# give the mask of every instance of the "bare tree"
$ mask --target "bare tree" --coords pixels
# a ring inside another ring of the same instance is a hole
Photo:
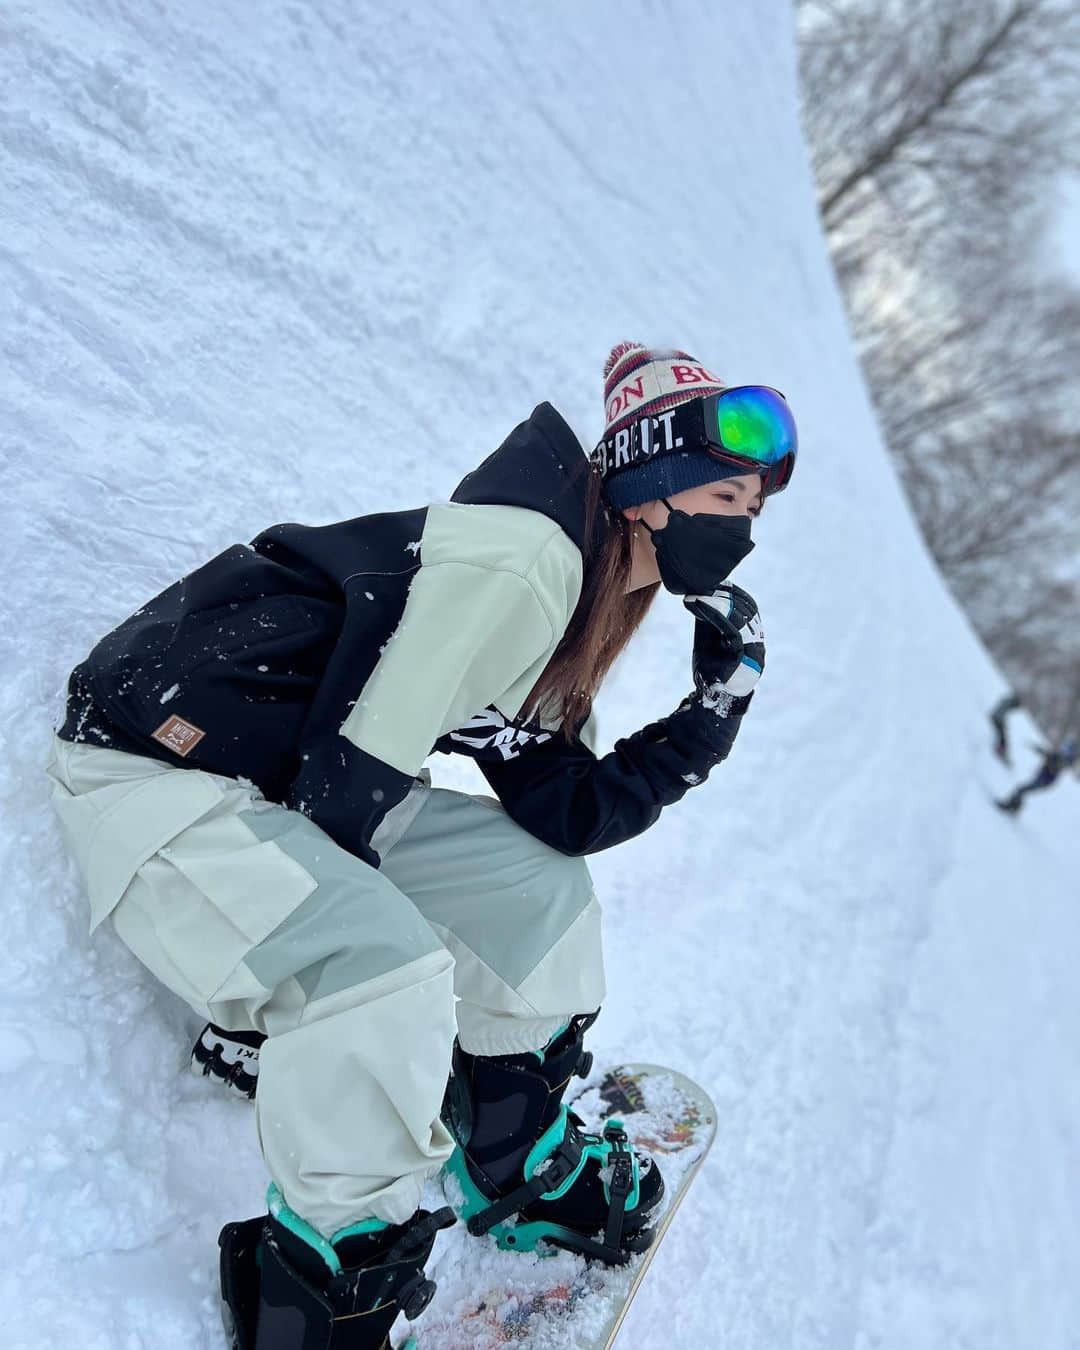
[[[932,551],[984,639],[1047,725],[1079,727],[1074,689],[1080,680],[1080,562],[1075,524],[1080,512],[1080,386],[1080,290],[1042,271],[1037,248],[1046,228],[1047,189],[1063,170],[1080,162],[1080,8],[1073,0],[797,0],[805,124],[818,181],[822,216],[882,427]]]
[[[1076,129],[1065,135],[1080,89],[1080,8],[1062,0],[800,0],[801,62],[813,156],[824,223],[832,231],[856,214],[865,193],[884,194],[911,225],[973,195],[999,212],[1027,208],[1031,184],[1077,161]]]

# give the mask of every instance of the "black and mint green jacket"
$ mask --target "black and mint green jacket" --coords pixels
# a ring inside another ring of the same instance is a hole
[[[156,597],[100,642],[73,673],[62,736],[254,782],[268,798],[304,812],[345,848],[378,866],[371,838],[388,811],[404,799],[432,750],[473,756],[510,816],[528,831],[564,853],[585,855],[641,833],[728,753],[740,718],[720,719],[691,702],[597,758],[584,728],[570,740],[522,717],[524,701],[561,640],[581,592],[584,556],[599,541],[584,539],[588,461],[574,433],[550,404],[541,404],[482,465],[463,480],[449,503],[352,519],[318,528],[288,523],[271,527],[247,545],[233,546]],[[610,529],[601,511],[595,530]]]

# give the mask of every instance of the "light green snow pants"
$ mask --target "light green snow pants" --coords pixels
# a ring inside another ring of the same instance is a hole
[[[92,928],[111,915],[116,932],[140,961],[197,1012],[226,1029],[255,1029],[269,1036],[260,1054],[257,1125],[266,1166],[291,1207],[326,1235],[367,1216],[402,1223],[419,1204],[424,1179],[437,1171],[453,1148],[439,1115],[455,1033],[472,1054],[506,1054],[538,1049],[575,1013],[597,1009],[604,997],[599,908],[584,860],[561,855],[513,823],[494,799],[417,785],[403,835],[383,845],[380,871],[340,848],[307,817],[264,799],[256,788],[228,778],[56,737],[48,768],[61,828],[88,888]]]

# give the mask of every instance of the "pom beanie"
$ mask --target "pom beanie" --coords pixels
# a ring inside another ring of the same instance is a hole
[[[675,350],[651,350],[638,343],[622,342],[612,349],[604,366],[605,440],[642,418],[657,415],[686,402],[720,392],[727,386],[686,352]],[[743,473],[747,470],[717,459],[701,449],[678,450],[657,454],[647,463],[606,475],[603,492],[612,506],[622,509]]]

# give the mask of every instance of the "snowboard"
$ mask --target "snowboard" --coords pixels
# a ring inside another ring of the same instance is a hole
[[[676,1212],[700,1168],[715,1136],[717,1116],[713,1102],[699,1085],[672,1068],[633,1062],[608,1071],[594,1070],[570,1102],[591,1131],[599,1132],[604,1121],[614,1116],[624,1121],[631,1144],[653,1155],[665,1180],[665,1195],[653,1223],[656,1235],[651,1247],[624,1266],[612,1267],[554,1248],[548,1256],[500,1251],[493,1239],[469,1236],[461,1225],[442,1235],[426,1271],[438,1284],[438,1295],[415,1325],[400,1322],[401,1333],[414,1337],[419,1350],[490,1350],[510,1345],[522,1350],[604,1350],[612,1346],[632,1302]]]

